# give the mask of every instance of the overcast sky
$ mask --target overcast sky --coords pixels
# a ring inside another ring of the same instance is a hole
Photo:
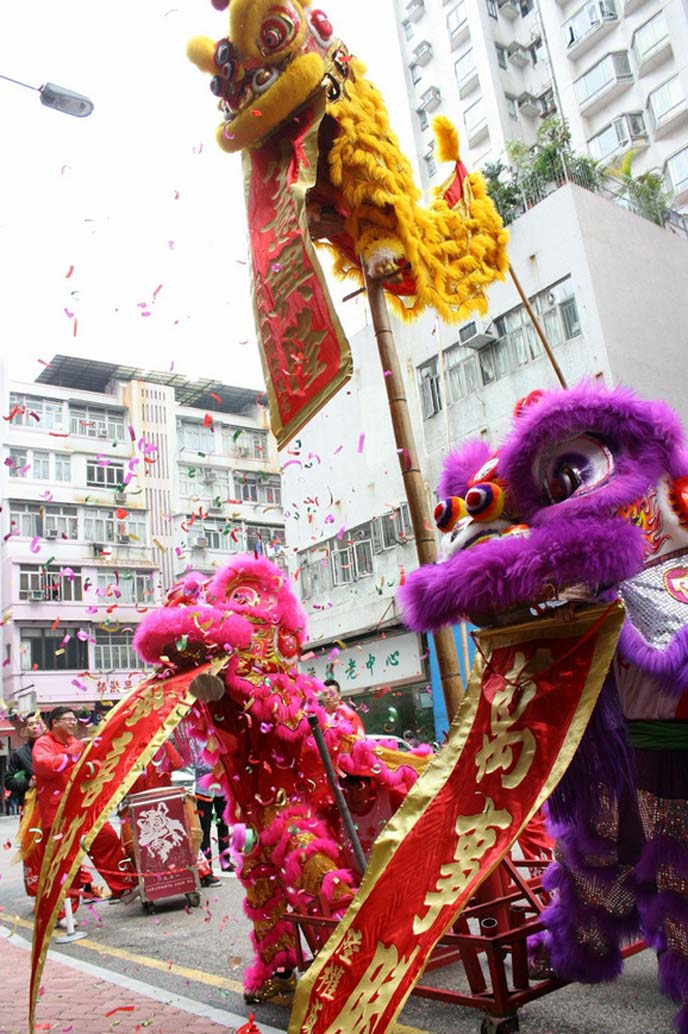
[[[251,388],[262,384],[249,299],[240,157],[223,154],[213,140],[218,114],[206,78],[185,59],[185,43],[194,33],[219,38],[226,32],[227,13],[215,11],[208,0],[123,0],[107,6],[92,0],[4,0],[0,6],[0,73],[39,86],[48,81],[82,92],[95,101],[94,115],[80,120],[42,107],[36,93],[0,80],[0,121],[3,157],[0,174],[0,355],[9,361],[11,377],[31,380],[41,371],[40,361],[61,353],[221,379]],[[337,32],[364,61],[394,110],[400,103],[399,65],[390,0],[322,0]],[[409,142],[407,125],[395,111],[395,129]]]

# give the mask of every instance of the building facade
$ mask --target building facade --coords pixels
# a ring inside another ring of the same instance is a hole
[[[416,149],[423,159],[425,185],[437,186],[444,174],[435,159],[430,117],[443,112],[458,125],[464,161],[472,168],[503,157],[510,139],[532,147],[541,120],[555,114],[569,123],[574,148],[609,166],[618,166],[623,156],[633,151],[633,176],[654,172],[661,176],[672,207],[684,210],[688,204],[688,12],[681,0],[418,0],[395,0],[399,38],[406,62],[409,103],[415,114]]]
[[[131,643],[142,614],[163,601],[166,591],[190,568],[210,574],[223,557],[236,552],[259,552],[283,563],[284,544],[279,467],[275,441],[267,429],[258,391],[109,364],[56,356],[33,384],[2,383],[2,521],[3,699],[23,713],[67,703],[87,713],[104,708],[126,693],[142,672]]]

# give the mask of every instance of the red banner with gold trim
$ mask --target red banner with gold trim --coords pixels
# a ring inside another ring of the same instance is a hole
[[[478,634],[479,648],[467,693],[452,725],[447,744],[427,768],[376,842],[358,895],[298,986],[288,1034],[383,1034],[398,1015],[439,938],[500,860],[563,775],[584,732],[612,658],[623,621],[622,606],[595,606],[567,620],[555,617],[505,629],[485,630]]]
[[[316,181],[318,157],[318,131],[326,104],[323,90],[311,104],[257,149],[243,155],[248,226],[251,246],[253,298],[257,333],[269,404],[272,430],[281,449],[352,376],[352,362],[349,346],[329,296],[327,284],[308,232],[305,197]]]
[[[111,813],[126,794],[140,772],[190,709],[196,699],[189,690],[189,685],[198,674],[209,669],[215,671],[223,661],[215,660],[210,664],[167,679],[150,678],[143,682],[113,708],[81,755],[73,771],[53,823],[50,840],[46,845],[39,881],[32,951],[29,1030],[33,1031],[37,993],[50,938],[66,895],[74,879],[85,854]]]

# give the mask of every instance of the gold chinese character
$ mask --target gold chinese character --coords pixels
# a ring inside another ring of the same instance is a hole
[[[399,959],[398,951],[395,946],[378,942],[375,954],[366,971],[342,1007],[340,1012],[327,1028],[324,1034],[369,1034],[376,1029],[378,1022],[387,1009],[393,997],[398,990],[404,976],[420,950],[418,944],[413,950],[410,956]]]
[[[339,961],[347,966],[351,965],[353,960],[353,955],[359,951],[362,943],[362,931],[353,929],[349,929],[346,934],[343,942],[336,956]]]
[[[496,693],[492,702],[490,720],[491,737],[483,735],[483,743],[475,758],[478,771],[478,779],[482,780],[486,774],[499,770],[503,772],[501,783],[506,789],[514,789],[523,781],[532,763],[536,747],[535,737],[529,729],[512,730],[512,726],[520,719],[537,692],[537,687],[533,678],[522,678],[528,663],[523,653],[516,651],[511,668],[503,677],[503,683]],[[552,663],[551,652],[544,650],[538,650],[530,663],[531,670],[538,671]],[[518,759],[514,767],[514,749],[518,749]]]
[[[450,906],[478,873],[485,853],[493,847],[497,838],[494,829],[506,829],[511,825],[512,817],[506,810],[495,811],[493,799],[486,798],[485,809],[481,814],[470,816],[459,816],[455,828],[458,837],[453,862],[445,863],[440,867],[440,875],[436,881],[436,886],[425,895],[424,904],[427,910],[424,916],[415,915],[413,925],[414,934],[423,933],[431,927],[444,907]]]
[[[345,972],[344,967],[335,965],[330,962],[324,969],[318,982],[317,994],[323,999],[332,1001],[340,981]]]

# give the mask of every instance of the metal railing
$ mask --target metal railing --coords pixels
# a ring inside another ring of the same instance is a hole
[[[516,177],[516,188],[519,196],[504,215],[506,224],[511,223],[565,184],[572,183],[606,198],[616,204],[680,236],[688,238],[688,216],[671,208],[664,196],[650,189],[641,180],[627,179],[592,167],[588,160],[572,155],[561,154],[540,164],[540,168],[522,171]]]

